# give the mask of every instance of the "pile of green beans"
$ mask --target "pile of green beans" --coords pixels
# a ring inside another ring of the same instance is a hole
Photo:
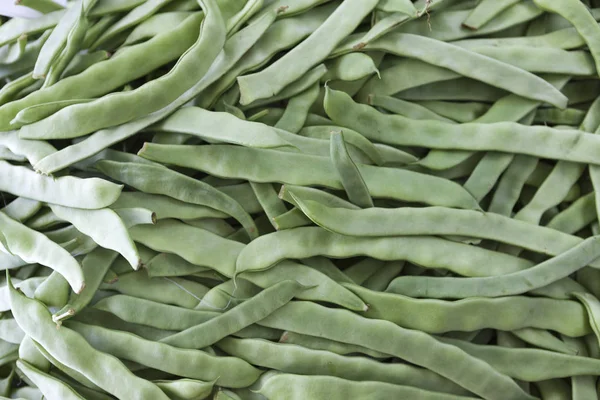
[[[0,18],[0,271],[0,394],[0,399],[47,400],[346,400],[350,399],[499,400],[600,400],[600,24],[600,0],[70,0],[65,7],[50,0],[23,0],[16,6],[36,10],[39,18]]]

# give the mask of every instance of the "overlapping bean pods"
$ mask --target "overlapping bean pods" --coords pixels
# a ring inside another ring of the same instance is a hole
[[[309,400],[387,399],[592,400],[600,398],[600,30],[600,0],[75,0],[21,0],[4,18],[5,4],[0,4],[0,264],[7,277],[0,277],[0,398],[38,399]]]

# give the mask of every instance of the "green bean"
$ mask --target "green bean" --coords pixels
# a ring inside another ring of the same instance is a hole
[[[331,133],[330,146],[331,159],[338,176],[351,202],[361,207],[373,207],[373,202],[365,182],[362,177],[360,172],[348,152],[343,135],[343,131],[335,131]]]
[[[85,210],[54,205],[50,205],[51,210],[61,219],[68,221],[80,231],[89,236],[99,245],[105,248],[114,250],[128,260],[133,269],[139,269],[141,266],[141,260],[135,244],[131,238],[126,226],[117,213],[110,209],[94,210]]]
[[[202,79],[170,105],[148,116],[114,128],[99,131],[77,144],[68,147],[56,153],[51,157],[46,158],[36,165],[36,169],[49,173],[56,171],[95,154],[107,147],[131,136],[140,130],[154,123],[168,115],[180,106],[186,103],[223,75],[261,36],[270,25],[276,15],[274,11],[266,14],[228,40],[213,65]]]
[[[89,325],[72,321],[65,323],[87,340],[91,342],[94,347],[106,353],[115,354],[122,358],[127,359],[160,370],[184,377],[206,381],[216,381],[217,385],[227,387],[245,387],[251,384],[258,378],[260,371],[244,361],[231,357],[215,357],[199,350],[185,349],[180,349],[162,343],[147,340],[129,333],[112,330],[97,326]]]
[[[106,93],[121,86],[125,83],[145,75],[156,68],[177,58],[193,43],[192,32],[197,32],[202,18],[198,16],[192,16],[174,30],[157,36],[145,43],[130,48],[125,52],[104,62],[97,63],[80,74],[64,79],[51,87],[34,92],[28,96],[0,107],[0,119],[2,128],[8,128],[9,121],[22,109],[29,106],[54,101],[76,98],[92,98]],[[146,57],[154,48],[156,56],[151,58]],[[128,68],[135,64],[138,68]],[[159,52],[155,50],[163,49]]]
[[[360,53],[348,53],[350,54],[343,55],[326,64],[328,70],[327,74],[323,77],[323,81],[332,80],[338,80],[351,81],[358,80],[379,72],[372,58],[368,55]]]
[[[119,275],[119,280],[111,284],[101,284],[100,288],[102,289],[118,291],[120,293],[134,296],[150,300],[163,302],[189,308],[194,308],[209,289],[203,285],[193,281],[175,277],[169,278],[149,278],[144,270],[141,271]]]
[[[244,226],[251,237],[256,236],[256,228],[248,215],[242,208],[240,204],[227,195],[202,182],[162,167],[130,163],[119,163],[111,161],[100,161],[97,165],[98,169],[110,177],[118,179],[135,188],[151,194],[162,194],[188,203],[211,207],[234,217]]]
[[[149,39],[166,30],[173,29],[186,19],[192,13],[185,11],[173,11],[171,12],[163,12],[150,16],[149,18],[137,25],[129,35],[123,45],[125,46],[135,44]]]
[[[172,0],[154,0],[148,1],[142,3],[130,11],[116,23],[112,25],[102,33],[100,37],[89,46],[93,50],[101,46],[120,33],[125,31],[130,28],[139,24],[143,21],[151,18],[153,14],[157,12],[159,8],[170,2]]]
[[[443,41],[450,41],[499,32],[511,27],[521,24],[534,19],[544,12],[531,2],[519,2],[505,10],[495,18],[479,29],[475,31],[464,27],[462,23],[466,18],[470,14],[471,10],[447,10],[432,14],[430,19],[424,18],[416,19],[398,28],[397,31],[420,35]],[[429,25],[429,24],[438,28],[429,30]]]
[[[397,63],[389,67],[380,70],[380,76],[375,76],[371,77],[357,94],[357,99],[362,102],[367,101],[369,95],[373,94],[382,95],[392,95],[413,87],[418,87],[429,83],[450,80],[460,77],[460,75],[453,71],[424,62],[417,59],[409,58],[400,58]],[[417,70],[420,73],[416,74]]]
[[[498,38],[484,38],[466,39],[453,42],[453,44],[460,46],[502,46],[509,45],[531,47],[549,47],[562,49],[566,50],[578,48],[586,44],[583,38],[579,35],[574,27],[570,27],[554,31],[531,36]]]
[[[296,298],[305,300],[322,301],[339,305],[339,306],[353,310],[362,311],[366,310],[368,307],[361,299],[339,284],[330,276],[313,268],[285,260],[266,271],[245,273],[238,276],[264,288],[268,288],[278,283],[292,278],[307,288],[296,295]],[[347,276],[345,280],[350,280]]]
[[[461,77],[440,82],[426,84],[418,87],[412,87],[395,95],[402,99],[412,101],[442,101],[448,104],[454,104],[454,102],[467,102],[474,103],[479,102],[488,103],[492,103],[509,93],[504,90],[470,78]],[[459,88],[464,91],[458,91]]]
[[[190,379],[185,379],[171,380],[155,380],[154,383],[173,400],[198,400],[206,398],[211,394],[215,381],[206,382]]]
[[[225,312],[207,321],[165,338],[161,342],[177,347],[189,349],[203,348],[217,342],[225,337],[261,320],[290,301],[296,295],[305,288],[295,281],[286,280],[278,283],[271,287],[264,290],[252,298]]]
[[[565,1],[552,2],[545,0],[534,0],[534,3],[543,10],[555,13],[563,17],[572,24],[585,41],[595,61],[598,71],[600,71],[600,43],[594,37],[600,33],[600,29],[594,18],[589,12],[584,5],[574,1],[564,0]]]
[[[458,235],[493,240],[514,245],[555,257],[581,243],[582,239],[555,230],[537,226],[498,215],[467,210],[455,210],[437,207],[390,209],[376,208],[361,210],[353,210],[325,205],[299,194],[295,197],[296,203],[311,220],[326,229],[339,234],[363,237],[368,236],[372,237],[396,235]],[[445,221],[441,225],[438,221]],[[410,220],[411,224],[406,223]]]
[[[114,295],[101,300],[94,305],[95,308],[112,313],[127,322],[149,326],[159,329],[175,331],[181,331],[205,322],[219,315],[217,312],[211,311],[190,310],[186,308],[169,305],[135,297],[123,295]]]
[[[258,99],[268,98],[280,92],[283,88],[299,78],[315,65],[321,61],[334,49],[336,45],[356,28],[360,22],[375,6],[377,2],[373,0],[367,1],[351,1],[342,3],[320,27],[316,30],[305,40],[273,64],[260,72],[254,74],[242,76],[238,78],[241,94],[241,104],[246,105]]]
[[[360,381],[376,381],[408,386],[447,393],[464,395],[468,393],[463,389],[439,376],[426,370],[403,364],[382,364],[366,358],[358,357],[346,357],[326,351],[309,349],[293,344],[279,344],[263,340],[251,339],[239,339],[225,338],[216,345],[229,354],[234,355],[254,364],[288,373],[308,375],[325,375]]]
[[[386,262],[373,258],[367,257],[355,263],[344,269],[344,273],[352,282],[350,283],[361,285],[371,276],[375,273],[381,270],[384,266]]]
[[[401,273],[405,265],[405,261],[391,261],[385,263],[384,267],[369,277],[362,285],[364,287],[371,290],[384,291],[392,280]]]
[[[468,27],[466,28],[477,30],[492,20],[499,14],[506,9],[515,4],[518,3],[518,0],[513,0],[493,1],[487,0],[479,3],[469,14],[463,22],[463,26]]]
[[[360,345],[399,357],[413,364],[425,367],[453,381],[466,389],[487,399],[504,398],[527,399],[532,398],[524,392],[507,376],[499,373],[485,363],[451,346],[440,342],[423,332],[407,330],[386,321],[365,319],[348,311],[328,309],[313,303],[299,302],[291,302],[260,322],[261,325],[291,330],[300,333],[309,334]],[[435,354],[435,357],[427,357],[426,354]],[[481,379],[472,379],[477,376]],[[444,364],[439,362],[445,360]]]
[[[54,322],[59,323],[63,320],[71,317],[85,307],[91,301],[94,294],[102,282],[102,280],[108,271],[113,261],[115,260],[117,253],[102,249],[97,249],[86,256],[81,263],[86,283],[86,287],[81,293],[77,294],[72,293],[69,298],[67,304],[61,309],[53,314],[52,318]]]
[[[512,331],[512,334],[523,341],[539,348],[540,348],[566,354],[578,355],[577,348],[567,344],[559,339],[547,330],[531,328],[525,328]]]
[[[389,96],[370,95],[368,99],[368,104],[377,107],[382,107],[396,114],[399,114],[412,119],[428,119],[444,121],[450,123],[454,123],[454,121],[440,115],[419,104],[406,101]]]
[[[294,332],[286,331],[281,336],[279,340],[280,343],[286,343],[295,344],[307,349],[320,350],[342,355],[363,354],[378,359],[384,359],[389,358],[392,356],[382,353],[357,345],[332,340],[320,337],[305,335]]]
[[[571,234],[576,233],[596,220],[597,216],[595,202],[595,193],[592,192],[578,199],[567,208],[554,217],[552,219],[546,226],[559,231]]]
[[[594,158],[589,154],[599,140],[593,135],[578,131],[566,131],[543,127],[528,127],[513,123],[478,124],[478,123],[463,124],[459,126],[436,121],[413,121],[397,115],[384,115],[368,106],[355,103],[344,93],[328,90],[325,100],[326,112],[336,123],[361,132],[368,138],[395,145],[425,146],[430,148],[476,150],[494,150],[522,154],[529,154],[544,158],[559,159],[576,162],[595,163]],[[396,132],[413,132],[418,130],[420,135],[400,135]],[[565,148],[570,150],[565,154]]]
[[[61,362],[85,375],[89,379],[113,395],[133,399],[150,398],[157,399],[168,399],[154,384],[136,377],[130,372],[126,368],[118,359],[94,350],[82,337],[72,330],[63,327],[59,330],[55,329],[50,314],[42,303],[29,299],[15,290],[9,277],[7,277],[13,314],[22,329],[35,341],[44,347],[46,351]],[[70,351],[76,347],[79,351]],[[104,367],[99,369],[99,364]]]
[[[4,214],[0,212],[0,217],[3,227],[1,232],[6,242],[7,249],[10,253],[19,257],[28,263],[38,263],[48,266],[63,275],[75,292],[80,293],[85,286],[83,273],[80,266],[74,258],[65,250],[42,234],[32,230],[8,217]]]
[[[493,299],[480,299],[472,298],[456,301],[448,301],[429,299],[416,299],[392,293],[379,293],[356,285],[343,283],[342,285],[359,296],[370,308],[362,314],[367,317],[388,320],[405,328],[414,329],[430,333],[442,333],[452,331],[472,331],[488,328],[510,331],[531,327],[556,330],[572,336],[583,336],[590,331],[584,309],[574,301],[520,296],[504,297]],[[554,318],[558,314],[563,315],[562,319]],[[568,327],[562,322],[571,321]]]
[[[155,225],[140,225],[130,228],[131,238],[159,252],[168,252],[176,254],[193,264],[209,267],[226,276],[232,276],[235,270],[235,261],[243,246],[236,242],[224,239],[203,229],[196,228],[173,220],[161,220]],[[165,241],[166,236],[169,240]]]
[[[16,41],[23,35],[34,35],[45,31],[50,28],[53,28],[64,15],[66,11],[60,10],[32,19],[20,18],[13,18],[3,24],[0,29],[0,46]]]
[[[484,277],[464,279],[456,278],[401,277],[394,280],[387,290],[416,297],[426,296],[438,298],[463,298],[472,296],[489,297],[495,297],[525,293],[545,286],[569,275],[582,268],[597,258],[596,249],[598,238],[590,237],[574,247],[555,257],[526,270],[504,275],[500,277]]]
[[[538,159],[534,157],[523,155],[516,155],[501,178],[497,188],[493,196],[489,209],[490,212],[506,216],[511,216],[511,213],[519,197],[526,180],[533,171],[538,163]],[[565,232],[569,234],[574,232]]]
[[[477,201],[481,202],[484,198],[492,189],[500,177],[500,176],[510,164],[514,157],[512,154],[493,152],[487,152],[464,184],[465,189],[470,192]]]
[[[107,97],[103,97],[89,103],[74,105],[66,108],[39,122],[21,128],[20,136],[24,138],[69,138],[82,136],[100,129],[127,122],[159,110],[167,106],[192,87],[207,73],[211,65],[222,49],[225,41],[225,27],[217,5],[210,1],[205,1],[206,12],[207,16],[202,25],[202,33],[195,44],[190,47],[178,61],[176,65],[169,73],[149,82],[134,90],[117,93]],[[197,59],[202,54],[200,65]],[[106,117],[98,117],[99,112]],[[131,108],[132,103],[137,106]],[[80,122],[74,124],[75,119]],[[155,93],[161,93],[160,97]]]
[[[22,360],[18,360],[16,365],[21,371],[39,387],[46,397],[51,398],[58,398],[70,400],[77,399],[84,399],[69,386],[61,381],[39,370],[30,364]]]
[[[600,340],[600,301],[593,295],[589,293],[580,292],[576,292],[572,294],[583,304],[587,311],[589,316],[591,326],[598,339]]]
[[[319,84],[315,84],[303,92],[296,95],[290,99],[284,113],[274,126],[276,128],[285,130],[294,133],[298,133],[303,127],[309,112],[310,107],[314,104],[319,94]]]
[[[22,197],[18,197],[6,206],[0,210],[12,219],[17,221],[22,222],[30,218],[38,212],[42,208],[42,203],[37,201]]]
[[[403,33],[391,33],[378,40],[367,45],[364,49],[372,49],[383,50],[401,56],[410,57],[449,69],[463,76],[470,77],[525,97],[547,102],[563,109],[567,103],[567,98],[545,81],[510,65],[495,61],[460,47],[415,35]],[[485,66],[485,71],[496,71],[489,75],[483,74],[469,67],[474,64]],[[456,58],[445,56],[450,53],[456,54]],[[506,77],[506,79],[498,79],[499,76]],[[532,92],[536,93],[532,97]]]
[[[337,189],[343,189],[330,163],[326,158],[269,150],[245,148],[223,145],[193,146],[161,145],[146,143],[139,153],[142,157],[157,161],[163,161],[204,171],[219,176],[226,176],[232,178],[243,178],[255,182],[282,182],[297,185],[319,184]],[[357,165],[373,197],[383,197],[428,203],[433,202],[451,206],[467,208],[477,208],[473,198],[452,182],[403,170],[362,165]],[[401,186],[390,186],[390,182],[403,182]],[[430,190],[426,192],[421,189],[426,184]],[[279,167],[284,163],[289,167],[284,170]],[[446,193],[443,199],[438,195],[442,192]],[[244,160],[244,166],[239,162],[234,160]],[[416,184],[420,189],[416,191]]]
[[[50,307],[62,308],[67,303],[69,296],[69,284],[63,276],[54,270],[45,280],[45,281],[36,288],[34,295],[34,299],[41,301]]]

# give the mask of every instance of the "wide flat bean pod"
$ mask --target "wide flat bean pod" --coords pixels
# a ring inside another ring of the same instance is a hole
[[[118,254],[109,250],[99,248],[93,251],[84,257],[81,264],[84,275],[86,286],[81,293],[71,293],[69,297],[68,302],[63,308],[54,313],[52,317],[53,321],[58,323],[63,320],[71,317],[81,310],[91,302],[93,297],[103,280],[111,265],[116,258]]]
[[[574,301],[520,296],[503,297],[491,299],[481,298],[469,298],[457,301],[449,301],[430,299],[417,299],[397,294],[376,292],[356,285],[343,283],[342,285],[358,295],[369,305],[369,309],[362,314],[368,317],[388,320],[406,328],[432,333],[443,333],[453,331],[474,331],[487,328],[509,331],[529,327],[555,330],[571,336],[583,336],[591,331],[584,308]]]
[[[92,156],[112,145],[130,137],[139,131],[167,116],[178,108],[192,99],[223,75],[256,42],[275,19],[276,14],[274,9],[271,13],[267,13],[229,39],[211,67],[203,78],[168,106],[144,117],[112,128],[100,130],[89,137],[54,154],[41,160],[36,166],[36,170],[46,173],[51,173],[66,167],[76,162]]]
[[[286,304],[306,287],[295,281],[287,280],[278,283],[264,290],[233,308],[205,322],[189,328],[161,340],[161,342],[177,347],[189,349],[199,349],[209,346],[234,333],[261,320]]]
[[[13,255],[19,257],[28,263],[39,263],[47,266],[60,273],[65,278],[76,293],[81,292],[85,286],[84,277],[80,264],[67,251],[41,233],[35,231],[8,217],[3,213],[0,212],[0,220],[2,224],[2,228],[0,228],[0,234],[4,239],[2,245],[4,251],[8,251]]]
[[[237,219],[246,229],[250,237],[256,237],[256,227],[250,216],[245,212],[240,204],[229,196],[202,182],[179,173],[162,167],[132,163],[121,163],[110,161],[100,161],[97,165],[98,169],[109,176],[146,193],[165,195],[189,203],[207,206],[223,212]]]
[[[276,343],[259,339],[242,339],[226,338],[217,343],[218,347],[227,353],[243,359],[256,365],[288,373],[307,375],[326,375],[359,381],[376,381],[415,387],[438,392],[462,395],[469,394],[464,389],[432,372],[405,364],[396,363],[384,364],[365,357],[348,357],[327,351],[310,349],[297,344]]]
[[[317,184],[336,189],[344,188],[339,181],[328,158],[263,149],[242,148],[238,146],[218,145],[191,146],[185,145],[162,145],[147,143],[139,153],[143,157],[155,161],[160,161],[201,170],[218,176],[247,179],[254,182],[279,182],[297,185],[312,185]],[[476,201],[462,188],[453,182],[447,180],[399,169],[386,168],[366,165],[357,165],[372,196],[427,203],[442,203],[446,206],[478,209]],[[390,185],[390,182],[403,182],[399,185]],[[280,167],[286,165],[285,170]],[[439,195],[443,192],[444,196]]]
[[[442,343],[425,333],[402,328],[390,322],[379,320],[369,320],[347,311],[330,309],[312,303],[300,302],[291,302],[260,322],[261,325],[291,330],[297,332],[356,344],[399,357],[409,362],[429,369],[453,381],[468,390],[486,399],[534,399],[520,389],[517,384],[505,375],[499,373],[484,362],[452,346]]]
[[[65,176],[56,178],[40,175],[25,167],[12,165],[5,161],[0,161],[0,190],[31,199],[64,206],[88,209],[98,209],[111,205],[121,193],[122,185],[118,185],[99,178],[79,178],[72,176]]]
[[[325,98],[325,108],[329,117],[338,124],[358,131],[370,139],[396,145],[403,145],[445,149],[480,150],[490,150],[533,155],[543,158],[560,159],[570,161],[596,164],[597,160],[593,154],[600,150],[600,137],[579,131],[565,131],[542,126],[529,127],[515,123],[505,122],[491,124],[469,123],[458,125],[449,124],[439,121],[420,121],[410,120],[398,115],[385,115],[366,105],[356,103],[345,93],[328,89]],[[408,133],[419,131],[417,136]]]
[[[393,209],[377,208],[354,210],[333,205],[326,205],[312,199],[305,199],[301,192],[294,196],[297,206],[315,223],[330,231],[345,235],[360,237],[431,235],[459,235],[492,240],[513,245],[552,256],[557,256],[581,243],[583,239],[573,235],[563,233],[556,230],[513,219],[493,213],[486,213],[468,210],[460,210],[438,207],[415,208],[407,207]],[[592,262],[595,267],[600,264]],[[291,187],[292,196],[295,192]]]
[[[600,368],[600,360],[587,357],[563,354],[545,350],[529,348],[509,348],[491,345],[480,345],[461,340],[446,338],[439,338],[444,342],[456,346],[471,355],[486,362],[497,370],[514,378],[532,382],[548,379],[585,375],[597,375]]]
[[[244,247],[241,243],[222,238],[206,230],[194,227],[175,220],[160,220],[156,225],[140,225],[129,228],[130,233],[133,240],[141,243],[157,251],[174,253],[194,264],[209,267],[216,270],[226,276],[232,276],[235,271],[235,263],[239,253]]]
[[[364,311],[369,307],[361,299],[342,286],[330,276],[312,267],[308,267],[304,265],[285,260],[267,270],[258,272],[254,271],[240,275],[240,277],[253,283],[261,287],[266,288],[288,279],[293,279],[306,287],[304,291],[298,293],[295,297],[299,299],[317,301],[321,301],[336,304],[342,307],[357,311]],[[350,281],[349,277],[345,277],[346,280]]]
[[[135,244],[131,238],[126,225],[116,212],[107,208],[99,210],[86,210],[56,205],[50,205],[51,210],[60,218],[71,223],[78,230],[92,238],[97,244],[105,248],[114,250],[128,260],[133,269],[139,269],[141,266],[141,259]]]
[[[526,270],[520,271],[497,277],[459,278],[402,277],[396,278],[387,289],[392,292],[400,293],[415,297],[454,298],[479,297],[495,297],[520,294],[549,285],[579,270],[600,256],[600,237],[592,236],[579,244],[563,253]]]
[[[18,360],[16,364],[19,369],[41,390],[45,397],[50,399],[57,398],[68,400],[85,400],[75,390],[60,380],[53,377],[38,369],[34,366],[22,360]]]
[[[23,330],[35,341],[44,347],[48,353],[65,365],[76,370],[96,384],[117,397],[133,399],[144,399],[149,398],[167,400],[168,398],[159,388],[150,382],[137,377],[126,368],[117,358],[95,350],[82,336],[70,329],[66,328],[56,329],[46,306],[39,302],[28,298],[15,289],[8,277],[8,282],[13,315]],[[76,347],[78,351],[70,351]]]
[[[342,40],[356,28],[362,20],[377,4],[377,0],[350,0],[342,3],[320,27],[316,30],[305,40],[273,64],[260,72],[238,78],[241,94],[241,104],[246,105],[258,99],[268,98],[280,92],[283,88],[299,78],[311,68],[325,58],[335,47]]]
[[[261,236],[242,249],[236,262],[236,273],[266,270],[282,260],[289,258],[298,259],[321,255],[338,258],[346,258],[363,255],[385,260],[406,260],[425,267],[448,269],[460,275],[471,276],[494,276],[519,271],[530,267],[534,264],[529,261],[497,252],[431,236],[405,237],[378,237],[370,238],[345,236],[330,232],[318,227],[298,227]],[[447,254],[456,254],[458,257],[448,257]]]
[[[102,327],[71,321],[64,323],[67,325],[101,351],[160,370],[184,377],[209,381],[215,380],[217,385],[227,387],[245,387],[251,385],[260,376],[260,371],[244,361],[233,357],[216,357],[199,350],[187,349],[181,349],[165,344],[144,339],[131,333],[108,329]]]
[[[470,77],[522,96],[553,104],[560,108],[564,108],[567,104],[567,98],[551,85],[539,77],[506,63],[479,54],[457,46],[421,36],[404,33],[391,33],[365,46],[364,50],[383,50],[401,56],[412,57],[453,71],[463,76]],[[483,70],[470,68],[474,64],[482,66]],[[452,58],[446,55],[452,53]]]
[[[198,380],[183,378],[184,379],[170,380],[155,380],[154,383],[169,396],[173,399],[182,399],[186,400],[191,399],[196,399],[198,400],[208,398],[212,392],[215,384],[215,381],[206,382]]]
[[[313,376],[267,373],[261,377],[259,383],[260,387],[256,392],[264,396],[268,399],[278,399],[283,393],[291,400],[298,400],[308,398],[317,400],[334,399],[343,399],[353,395],[362,398],[417,398],[427,400],[459,400],[476,399],[472,397],[468,397],[430,391],[409,386],[404,386],[372,381],[356,381],[343,379],[335,377],[313,375]]]
[[[114,295],[101,300],[93,306],[95,308],[112,313],[127,322],[149,326],[159,329],[175,331],[181,331],[203,323],[219,315],[217,311],[209,311],[193,310],[166,304],[136,297],[124,295]]]

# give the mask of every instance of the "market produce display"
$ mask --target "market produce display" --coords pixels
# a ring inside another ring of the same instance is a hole
[[[600,0],[75,0],[71,1],[13,0],[0,26],[0,367],[0,399],[99,400],[338,400],[387,399],[462,400],[598,400],[600,391],[600,120]]]

